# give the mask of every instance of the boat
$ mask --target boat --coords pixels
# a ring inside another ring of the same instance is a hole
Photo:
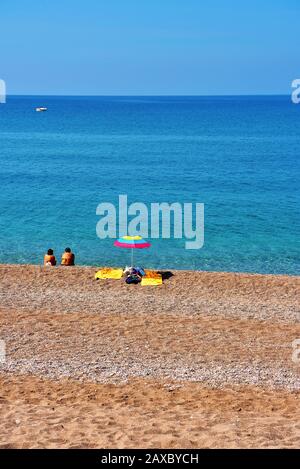
[[[47,107],[38,107],[34,110],[36,110],[36,112],[43,112],[47,111]]]

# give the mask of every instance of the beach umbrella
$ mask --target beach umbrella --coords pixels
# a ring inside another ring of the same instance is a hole
[[[136,249],[142,249],[147,248],[151,246],[151,244],[139,236],[125,236],[118,239],[114,242],[114,246],[122,248],[126,248],[131,249],[131,265],[133,268],[133,250]]]

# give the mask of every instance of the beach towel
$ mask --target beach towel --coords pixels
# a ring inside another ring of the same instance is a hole
[[[162,277],[158,278],[151,278],[143,277],[141,283],[142,286],[153,286],[160,285],[164,282],[162,282]]]
[[[95,279],[121,279],[123,272],[123,270],[119,268],[113,268],[107,267],[99,270],[95,275]]]
[[[151,270],[146,270],[145,268],[145,277],[148,278],[155,278],[157,279],[162,278],[162,275],[159,273],[155,271]]]
[[[162,275],[154,271],[145,270],[145,275],[142,279],[141,284],[143,286],[153,286],[160,285],[163,283],[162,280]]]

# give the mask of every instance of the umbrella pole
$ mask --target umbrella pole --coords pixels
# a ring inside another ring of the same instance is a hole
[[[133,247],[131,250],[131,267],[133,267]]]

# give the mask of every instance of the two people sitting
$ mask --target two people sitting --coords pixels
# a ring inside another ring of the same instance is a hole
[[[68,247],[67,247],[62,255],[61,260],[61,265],[66,266],[74,266],[75,264],[75,257],[74,253],[72,253],[70,248]],[[52,249],[48,249],[47,254],[45,254],[44,259],[44,265],[47,266],[55,266],[57,262]]]

